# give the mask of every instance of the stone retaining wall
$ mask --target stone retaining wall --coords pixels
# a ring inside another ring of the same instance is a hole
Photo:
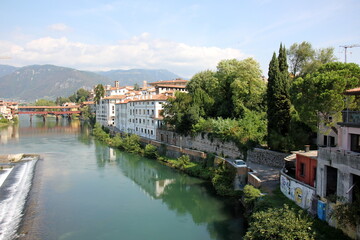
[[[290,154],[273,151],[265,149],[255,148],[252,150],[247,152],[247,161],[248,161],[260,164],[274,167],[278,167],[282,168],[284,165],[284,158],[290,155]]]
[[[172,145],[179,146],[183,148],[194,149],[201,151],[210,153],[214,153],[217,155],[225,156],[231,158],[243,158],[243,154],[239,150],[237,146],[232,142],[222,142],[221,140],[214,138],[210,138],[208,134],[199,134],[195,137],[187,136],[181,136],[177,133],[170,131],[157,129],[157,135],[156,140],[162,142]]]

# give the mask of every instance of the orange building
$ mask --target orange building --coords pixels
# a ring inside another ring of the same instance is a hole
[[[296,174],[295,172],[296,179],[300,181],[313,187],[315,187],[316,183],[317,158],[317,151],[309,151],[307,152],[296,152]]]

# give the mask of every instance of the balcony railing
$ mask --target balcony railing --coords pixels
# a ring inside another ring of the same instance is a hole
[[[360,124],[360,111],[356,111],[344,110],[346,111],[342,111],[342,114],[343,120],[342,124]]]

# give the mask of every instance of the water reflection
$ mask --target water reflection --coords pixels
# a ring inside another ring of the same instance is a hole
[[[145,159],[139,156],[129,154],[110,148],[99,143],[96,147],[97,161],[98,167],[103,168],[107,165],[115,165],[122,171],[124,175],[130,179],[141,188],[143,192],[154,200],[160,200],[165,203],[169,210],[174,211],[179,216],[190,214],[193,220],[196,225],[206,225],[211,238],[223,240],[230,239],[241,239],[244,234],[242,210],[236,208],[236,204],[217,198],[209,189],[209,183],[200,179],[190,177],[184,174],[179,173],[152,160]]]
[[[0,128],[0,144],[7,144],[8,142],[8,141],[12,140],[17,142],[19,140],[19,136],[18,125],[9,125]]]

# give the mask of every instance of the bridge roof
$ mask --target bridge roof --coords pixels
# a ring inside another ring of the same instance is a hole
[[[74,105],[70,106],[19,106],[18,109],[65,109],[74,108],[78,108],[81,106],[79,105]]]

